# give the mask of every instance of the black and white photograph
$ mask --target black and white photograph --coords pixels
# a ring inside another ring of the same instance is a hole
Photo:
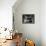
[[[22,19],[22,23],[26,24],[30,24],[28,23],[33,24],[36,22],[34,22],[35,20],[35,15],[33,14],[23,14]]]

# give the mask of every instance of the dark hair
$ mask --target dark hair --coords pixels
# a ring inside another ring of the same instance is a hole
[[[34,45],[35,46],[35,42]]]

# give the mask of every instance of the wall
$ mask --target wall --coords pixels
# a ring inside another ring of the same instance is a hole
[[[40,8],[41,8],[40,4],[41,6],[40,2],[42,1],[38,0],[22,0],[22,3],[21,0],[16,3],[15,4],[13,7],[14,21],[15,19],[14,25],[15,23],[15,29],[19,30],[18,31],[18,32],[22,32],[24,34],[24,38],[26,38],[34,40],[36,44],[36,46],[41,46],[41,36],[40,32],[41,34],[40,21]],[[22,24],[22,15],[25,14],[35,14],[35,24]]]
[[[17,1],[15,0],[0,0],[0,27],[6,27],[10,29],[12,28],[12,8],[13,4]]]
[[[42,0],[41,3],[41,14],[40,18],[41,28],[41,36],[42,46],[46,46],[46,0]]]

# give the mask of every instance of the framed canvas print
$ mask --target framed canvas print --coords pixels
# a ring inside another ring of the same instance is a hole
[[[35,18],[34,14],[23,14],[22,17],[22,23],[25,24],[30,24],[28,23],[33,24],[35,23]]]

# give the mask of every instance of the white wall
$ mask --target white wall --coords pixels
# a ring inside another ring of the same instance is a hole
[[[41,34],[40,33],[41,33],[41,28],[40,28],[40,7],[41,7],[41,4],[40,3],[41,1],[40,0],[22,0],[22,3],[21,0],[20,0],[20,2],[18,1],[19,3],[17,3],[13,6],[14,19],[15,19],[15,27],[18,30],[18,32],[22,32],[24,35],[25,38],[27,37],[28,39],[31,39],[35,41],[36,44],[36,46],[41,46],[40,44],[41,44]],[[22,16],[23,14],[35,14],[35,24],[22,24]],[[16,5],[18,5],[16,6]],[[21,2],[21,3],[20,2]]]
[[[0,0],[0,27],[6,27],[10,29],[12,28],[12,8],[13,4],[17,1],[15,0]]]
[[[42,46],[46,46],[46,0],[42,0],[41,3],[41,17],[40,15],[41,20],[40,18],[41,22],[40,20],[41,26],[41,36],[42,40],[41,38],[42,42]]]

